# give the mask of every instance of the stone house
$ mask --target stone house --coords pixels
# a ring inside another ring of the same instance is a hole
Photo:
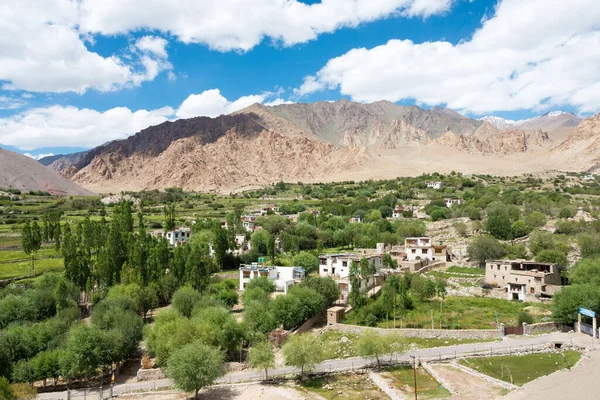
[[[554,292],[554,285],[561,285],[561,280],[559,268],[554,264],[520,260],[497,260],[487,262],[486,267],[485,282],[506,289],[507,299],[525,301],[527,295],[550,297]]]

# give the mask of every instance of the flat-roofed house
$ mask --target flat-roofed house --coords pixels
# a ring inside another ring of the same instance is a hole
[[[239,290],[245,290],[246,285],[253,279],[261,277],[266,277],[274,282],[276,287],[276,291],[279,292],[287,293],[290,287],[301,282],[305,277],[305,271],[302,267],[266,266],[255,263],[252,264],[244,265],[240,266],[239,286]]]
[[[516,300],[525,301],[527,295],[551,296],[554,293],[553,286],[561,284],[561,280],[559,268],[554,264],[537,262],[522,260],[495,260],[497,261],[487,261],[485,279],[486,283],[506,288],[508,300]]]
[[[375,275],[362,280],[360,291],[363,292],[374,286],[381,277],[379,272],[383,265],[383,258],[381,254],[369,255],[363,255],[355,253],[342,253],[338,254],[323,254],[319,256],[320,263],[319,270],[320,277],[331,277],[337,284],[341,292],[341,297],[343,301],[347,300],[347,296],[352,289],[349,277],[350,273],[350,268],[353,261],[359,269],[359,265],[362,258],[366,258],[375,268]]]
[[[170,231],[156,230],[152,231],[151,235],[155,237],[164,237],[168,241],[170,245],[176,247],[188,243],[191,236],[191,228],[176,228]]]

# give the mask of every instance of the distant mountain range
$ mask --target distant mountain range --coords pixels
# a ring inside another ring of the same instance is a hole
[[[501,130],[510,130],[514,129],[531,130],[541,129],[546,131],[553,130],[560,128],[576,128],[583,119],[571,113],[563,111],[552,111],[545,114],[530,119],[520,120],[511,120],[493,116],[488,116],[481,118],[481,120],[487,122]]]
[[[569,170],[574,164],[555,154],[564,141],[550,135],[557,129],[569,140],[581,119],[573,114],[557,111],[524,121],[511,121],[489,116],[476,121],[449,109],[435,107],[427,110],[414,106],[402,106],[386,101],[364,104],[342,100],[334,102],[300,103],[271,106],[256,104],[232,114],[215,118],[199,117],[168,122],[147,128],[124,140],[114,141],[85,152],[41,161],[83,186],[98,192],[163,188],[171,186],[179,186],[193,190],[213,190],[226,191],[262,185],[280,180],[295,181],[321,181],[382,178],[438,171],[447,172],[452,171],[506,174],[544,171],[563,168]],[[596,168],[591,160],[584,169]],[[552,157],[562,160],[563,164],[554,162]]]

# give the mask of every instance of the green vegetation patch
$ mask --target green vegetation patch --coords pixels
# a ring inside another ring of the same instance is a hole
[[[461,360],[461,364],[497,379],[498,379],[521,386],[544,375],[548,375],[558,370],[572,367],[579,361],[581,354],[575,351],[566,351],[562,353],[551,353],[531,354],[520,356],[506,356],[479,358],[472,358]]]
[[[9,279],[19,277],[27,276],[28,272],[28,260],[23,260],[25,261],[0,263],[0,279]],[[51,271],[60,271],[64,269],[64,258],[48,258],[46,259],[36,260],[36,274],[45,273]]]
[[[328,400],[334,399],[361,400],[368,398],[373,400],[388,399],[388,396],[383,393],[365,374],[340,374],[336,375],[323,376],[307,379],[300,383],[300,387],[294,387],[304,393],[314,393]]]
[[[451,393],[432,377],[427,371],[420,367],[417,370],[417,390],[419,399],[437,399],[450,397]],[[414,384],[414,373],[413,368],[405,366],[388,368],[382,374],[383,376],[392,381],[396,389],[408,396],[412,397],[415,391]]]

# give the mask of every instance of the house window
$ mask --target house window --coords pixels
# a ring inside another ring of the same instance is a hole
[[[326,259],[321,259],[320,262],[321,265],[327,265],[327,263]]]
[[[328,269],[326,268],[324,268],[323,271],[324,273],[328,273]]]
[[[416,254],[416,249],[413,249],[411,250],[412,254]]]
[[[347,261],[342,261],[342,266],[345,267],[347,266]]]
[[[250,271],[243,271],[243,278],[245,279],[249,279],[250,277]]]
[[[530,293],[533,294],[535,293],[535,288],[533,287],[530,288]]]

